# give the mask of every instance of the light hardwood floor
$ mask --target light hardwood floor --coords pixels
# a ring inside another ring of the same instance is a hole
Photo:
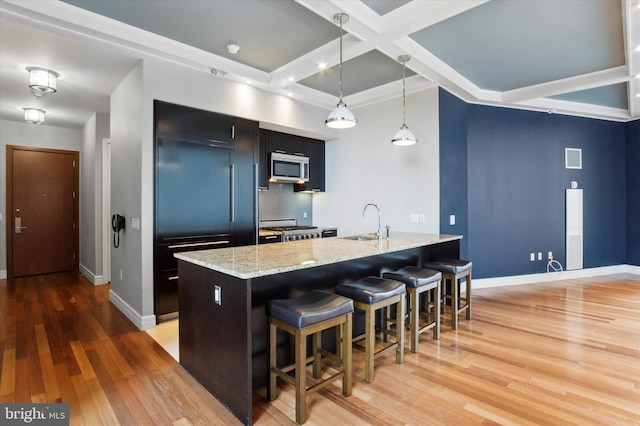
[[[473,321],[460,320],[460,329],[452,332],[448,318],[444,319],[441,340],[433,341],[428,333],[422,336],[418,355],[406,352],[404,365],[395,364],[393,354],[377,359],[374,383],[363,383],[363,354],[354,350],[354,379],[353,396],[342,397],[338,383],[308,397],[309,425],[464,425],[468,424],[555,425],[613,425],[640,424],[640,275],[620,275],[478,290],[474,294]],[[72,426],[108,424],[139,425],[239,424],[232,415],[205,390],[148,334],[137,330],[108,300],[108,286],[92,286],[84,277],[70,273],[0,281],[0,402],[69,402]],[[260,425],[294,424],[294,395],[291,386],[280,385],[276,402],[266,402],[264,389],[254,393],[254,423]]]

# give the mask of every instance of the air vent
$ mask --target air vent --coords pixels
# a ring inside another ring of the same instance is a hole
[[[566,169],[582,169],[582,160],[581,149],[571,148],[565,148],[565,165]]]

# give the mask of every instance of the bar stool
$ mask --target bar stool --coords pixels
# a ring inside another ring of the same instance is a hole
[[[267,388],[267,398],[272,402],[276,397],[276,378],[279,377],[295,387],[296,399],[296,422],[302,425],[307,419],[306,396],[342,377],[342,392],[344,396],[350,396],[352,391],[352,350],[351,346],[352,328],[353,301],[341,296],[317,290],[313,290],[298,297],[287,299],[277,299],[269,301],[266,306],[269,325],[269,382]],[[278,327],[295,337],[295,363],[279,369],[277,366],[276,336]],[[313,377],[319,379],[321,374],[321,360],[323,355],[341,366],[340,371],[308,387],[306,381],[308,363],[313,363]],[[337,353],[333,354],[321,348],[321,335],[323,331],[337,326]],[[307,358],[307,336],[312,336],[313,354]],[[294,369],[295,376],[288,374]]]
[[[467,260],[457,259],[440,259],[435,262],[428,262],[423,265],[424,268],[432,269],[442,273],[443,282],[451,281],[451,295],[447,294],[446,290],[442,291],[443,295],[443,299],[450,299],[451,303],[452,311],[451,315],[452,329],[458,330],[458,314],[463,311],[466,311],[466,319],[471,321],[472,315],[471,282],[472,262]],[[465,297],[460,297],[460,285],[463,278],[466,280],[466,293]],[[446,302],[442,307],[446,310]],[[465,302],[465,304],[461,306],[461,302]]]
[[[404,318],[404,306],[406,287],[404,283],[392,280],[370,276],[350,284],[339,284],[334,291],[338,294],[353,299],[355,308],[365,311],[365,330],[364,334],[354,337],[352,342],[356,343],[364,339],[364,348],[356,344],[357,349],[364,349],[365,355],[365,381],[371,384],[374,374],[374,358],[391,349],[396,349],[396,362],[399,364],[403,363],[404,355],[404,331],[405,327]],[[376,351],[376,331],[383,333],[385,346]],[[383,327],[376,327],[375,320],[375,312],[382,308]],[[392,319],[387,309],[395,304],[396,308],[396,319]],[[395,323],[395,331],[389,328],[390,323]],[[395,342],[389,342],[389,336],[394,336]]]
[[[427,269],[414,266],[408,266],[396,271],[383,273],[381,277],[398,281],[405,283],[409,297],[408,305],[409,307],[409,324],[411,339],[410,347],[413,354],[418,351],[419,334],[433,328],[433,339],[440,339],[441,282],[442,278],[442,273],[431,269]],[[424,310],[421,310],[421,300],[425,296],[429,296],[422,305],[424,305]],[[420,319],[424,319],[427,322],[420,328]]]

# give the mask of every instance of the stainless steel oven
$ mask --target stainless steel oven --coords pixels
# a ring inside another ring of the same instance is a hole
[[[280,242],[284,242],[308,239],[321,238],[337,236],[337,228],[301,225],[297,225],[295,219],[277,219],[275,220],[261,221],[259,232],[259,243]]]

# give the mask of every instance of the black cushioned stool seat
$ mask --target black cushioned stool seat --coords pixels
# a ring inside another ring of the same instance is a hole
[[[318,390],[342,377],[342,392],[345,397],[352,394],[352,378],[351,367],[352,349],[350,343],[352,339],[352,317],[354,305],[352,300],[338,295],[317,290],[313,290],[298,297],[287,299],[278,299],[269,301],[266,306],[269,325],[269,382],[267,388],[267,397],[272,402],[276,396],[276,378],[280,377],[295,387],[296,397],[296,423],[303,424],[307,419],[306,395]],[[277,341],[276,336],[278,327],[295,337],[295,359],[294,364],[278,368],[277,363]],[[313,377],[318,380],[321,375],[321,361],[323,355],[330,358],[341,367],[340,371],[323,380],[317,381],[312,387],[307,387],[307,364],[313,362]],[[337,326],[337,355],[321,349],[321,332]],[[307,336],[312,336],[313,352],[307,359]],[[289,374],[293,369],[295,376]]]
[[[420,334],[430,329],[433,329],[433,339],[440,339],[440,334],[441,284],[442,276],[441,272],[414,266],[407,266],[403,268],[392,272],[384,272],[381,277],[398,281],[405,283],[409,297],[408,303],[409,309],[409,326],[411,338],[411,352],[416,353]],[[425,319],[426,323],[420,328],[420,323],[421,318]],[[428,296],[428,298],[421,303],[422,296]],[[421,311],[421,305],[425,307]]]
[[[349,284],[339,284],[334,291],[338,294],[353,299],[355,308],[365,311],[365,334],[353,338],[353,343],[364,339],[365,363],[365,382],[372,383],[374,373],[374,358],[391,349],[396,349],[396,363],[402,363],[404,358],[404,305],[406,289],[405,284],[397,281],[371,276]],[[376,352],[376,331],[383,332],[384,346]],[[382,327],[375,327],[375,314],[378,309],[383,309],[382,317],[383,321]],[[396,320],[391,319],[388,310],[392,305],[396,305]],[[389,327],[389,323],[395,323],[395,331]],[[388,336],[394,336],[394,342],[389,343]]]
[[[472,262],[467,260],[459,259],[440,259],[435,262],[427,262],[422,265],[425,268],[436,270],[442,273],[443,281],[449,281],[451,284],[451,294],[447,294],[446,290],[443,290],[443,299],[450,299],[452,308],[451,319],[452,329],[458,329],[458,314],[463,311],[466,311],[466,320],[472,320],[472,302],[471,293],[472,271]],[[466,292],[465,297],[460,297],[460,284],[464,277],[466,284]],[[443,308],[446,308],[446,304],[443,304]],[[443,284],[443,289],[446,288]]]

